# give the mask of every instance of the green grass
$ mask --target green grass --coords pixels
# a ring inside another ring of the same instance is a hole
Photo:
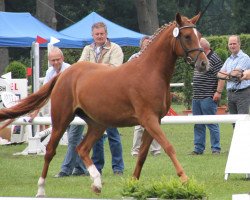
[[[206,190],[209,195],[209,199],[216,200],[227,200],[232,198],[232,194],[246,193],[250,191],[250,181],[245,180],[245,174],[231,174],[227,181],[224,180],[224,173],[233,131],[231,124],[221,124],[221,141],[222,151],[221,155],[213,156],[210,150],[210,139],[207,132],[207,146],[205,154],[201,156],[192,156],[188,155],[193,149],[193,125],[189,124],[183,125],[176,125],[166,125],[162,126],[165,132],[167,137],[173,145],[177,153],[177,157],[181,163],[188,176],[193,177],[199,182],[205,185]],[[109,147],[107,141],[105,144],[105,150],[106,162],[102,179],[104,183],[102,193],[98,196],[92,193],[90,188],[91,182],[89,177],[71,177],[58,179],[52,177],[60,171],[60,166],[63,160],[66,150],[66,146],[59,146],[57,150],[57,154],[51,163],[46,182],[46,196],[51,197],[78,198],[103,198],[121,199],[122,180],[131,176],[135,165],[136,159],[130,155],[130,151],[132,144],[133,132],[133,128],[121,128],[120,133],[122,134],[123,152],[125,165],[125,169],[123,177],[113,176],[111,166]],[[37,190],[37,182],[42,170],[43,162],[43,156],[32,155],[26,156],[13,156],[13,153],[20,152],[24,150],[27,144],[13,146],[0,146],[0,196],[15,196],[34,197]],[[169,158],[163,152],[160,156],[156,157],[149,155],[142,170],[140,181],[146,182],[153,179],[156,180],[163,175],[167,177],[176,177],[174,168]],[[178,106],[173,108],[179,112],[182,109]]]

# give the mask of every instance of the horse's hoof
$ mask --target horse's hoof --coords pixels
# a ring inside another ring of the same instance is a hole
[[[182,183],[187,183],[188,179],[189,178],[185,175],[182,175],[180,178]]]
[[[101,192],[101,188],[99,188],[96,186],[92,185],[91,187],[92,191],[99,195]]]

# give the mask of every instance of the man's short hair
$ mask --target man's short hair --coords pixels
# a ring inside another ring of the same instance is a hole
[[[204,38],[201,38],[200,40],[200,44],[201,43],[203,48],[206,47],[208,49],[210,49],[210,43],[208,42],[209,41]]]
[[[98,28],[104,28],[106,33],[107,33],[107,27],[105,23],[103,22],[97,22],[93,24],[91,29],[93,32],[93,29]]]
[[[232,37],[236,37],[239,44],[241,45],[241,43],[240,36],[238,35],[230,35],[228,39]]]
[[[58,53],[62,56],[63,56],[63,52],[62,51],[59,47],[55,46],[52,46],[49,52],[49,54],[52,52],[57,52]]]

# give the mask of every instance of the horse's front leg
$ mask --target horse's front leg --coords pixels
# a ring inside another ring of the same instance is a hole
[[[143,166],[147,156],[150,146],[150,145],[152,142],[153,139],[144,128],[144,132],[142,138],[142,143],[140,147],[138,156],[136,165],[133,175],[134,178],[139,179],[141,172]]]
[[[62,130],[62,133],[57,131],[53,129],[52,130],[51,137],[48,144],[46,148],[46,153],[44,157],[44,164],[41,177],[39,178],[38,183],[38,190],[36,196],[37,197],[45,197],[45,181],[47,174],[50,163],[56,153],[56,149],[58,145],[59,141],[62,136],[64,132]]]
[[[151,118],[145,126],[145,128],[150,134],[161,146],[164,150],[165,152],[170,158],[175,168],[177,174],[180,178],[182,182],[186,182],[188,178],[183,169],[179,161],[177,160],[176,153],[173,147],[166,137],[160,126],[160,124],[156,117],[155,119],[154,117],[152,118]]]
[[[98,194],[101,193],[102,186],[101,175],[93,163],[89,155],[90,153],[90,151],[97,140],[101,138],[106,128],[100,127],[98,127],[98,128],[88,124],[88,130],[82,142],[78,145],[77,149],[78,153],[82,159],[88,171],[89,171],[90,177],[93,182],[91,186],[92,190],[96,193]]]

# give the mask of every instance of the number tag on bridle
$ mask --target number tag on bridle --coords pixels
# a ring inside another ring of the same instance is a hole
[[[176,26],[173,30],[173,35],[175,38],[178,37],[179,33],[179,28],[177,27]]]

